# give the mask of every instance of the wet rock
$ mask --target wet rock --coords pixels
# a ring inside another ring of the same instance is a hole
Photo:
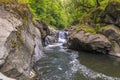
[[[98,52],[96,53],[101,53],[105,54],[109,52],[111,49],[111,44],[107,38],[103,35],[99,34],[96,34],[94,35],[90,33],[85,33],[84,31],[80,31],[76,33],[69,36],[68,45],[70,49],[79,50],[77,51],[81,50],[90,52],[94,53]]]
[[[47,35],[45,39],[45,46],[46,46],[50,44],[57,42],[56,41],[55,37],[48,35]]]
[[[58,37],[57,38],[58,31],[53,28],[49,27],[49,33],[45,38],[45,46],[47,46],[49,44],[56,43],[58,40],[57,41]]]

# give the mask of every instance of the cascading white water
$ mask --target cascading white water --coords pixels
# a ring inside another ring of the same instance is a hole
[[[67,38],[68,32],[66,31],[59,31],[58,36],[58,42],[61,43],[65,43]]]
[[[52,35],[48,35],[45,37],[45,41],[44,45],[46,46],[51,44],[59,42],[57,43],[65,43],[67,38],[68,32],[63,30],[64,31],[58,31],[54,32],[57,34]]]

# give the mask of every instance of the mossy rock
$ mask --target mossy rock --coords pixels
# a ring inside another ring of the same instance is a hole
[[[113,0],[109,2],[105,10],[108,15],[113,17],[114,18],[120,17],[120,1],[114,0]]]
[[[104,8],[103,7],[100,7],[96,8],[89,13],[84,15],[81,19],[81,23],[84,24],[88,23],[86,24],[91,25],[92,25],[92,26],[99,23],[102,23],[103,19],[105,15]]]
[[[89,33],[96,34],[97,33],[95,29],[95,28],[92,27],[87,25],[77,25],[75,29],[77,31],[83,30],[84,31]]]
[[[101,28],[102,30],[102,31],[110,29],[112,29],[119,33],[120,35],[120,30],[117,26],[113,25],[109,25],[105,26]]]
[[[95,26],[96,24],[100,24],[100,26],[104,25],[103,26],[110,24],[113,24],[119,26],[120,26],[120,0],[110,0],[107,5],[103,6],[101,6],[92,10],[92,11],[86,14],[81,18],[81,22],[82,24],[86,24],[86,23],[90,25]]]
[[[119,26],[120,26],[120,0],[113,0],[109,1],[109,2],[105,9],[105,13],[106,13],[104,22],[108,24],[113,24]]]

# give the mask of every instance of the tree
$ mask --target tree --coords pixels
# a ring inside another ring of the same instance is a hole
[[[100,5],[99,0],[96,0],[96,7],[99,7]]]
[[[49,25],[56,26],[54,27],[60,28],[64,28],[69,26],[73,24],[78,24],[81,17],[85,14],[86,14],[97,7],[99,7],[101,5],[107,5],[105,4],[109,1],[107,0],[21,0],[19,1],[29,2],[29,6],[31,11],[34,16],[35,20],[36,19],[42,20]]]

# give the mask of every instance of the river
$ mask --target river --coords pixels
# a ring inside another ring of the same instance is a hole
[[[74,50],[66,49],[68,48],[61,45],[63,44],[60,40],[59,42],[61,43],[56,43],[49,45],[45,47],[45,54],[36,64],[35,70],[40,74],[38,79],[36,80],[120,80],[120,58],[115,57],[107,55],[98,54],[94,54],[82,52],[72,51]],[[63,42],[65,41],[63,40],[62,40]]]

